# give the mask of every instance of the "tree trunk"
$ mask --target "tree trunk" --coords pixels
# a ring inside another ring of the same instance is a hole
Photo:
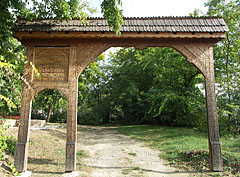
[[[47,119],[46,121],[49,122],[50,120],[51,115],[53,111],[53,103],[50,103],[49,106],[48,114]]]

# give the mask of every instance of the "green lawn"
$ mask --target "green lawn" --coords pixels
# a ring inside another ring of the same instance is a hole
[[[119,132],[140,140],[145,142],[152,148],[162,151],[161,158],[167,159],[174,165],[182,166],[196,170],[206,171],[209,167],[208,158],[208,145],[207,132],[200,132],[196,130],[188,128],[168,127],[160,126],[140,125],[135,126],[123,126],[116,128]],[[221,138],[222,151],[224,162],[224,171],[230,173],[235,173],[239,172],[240,166],[240,137],[226,137]]]

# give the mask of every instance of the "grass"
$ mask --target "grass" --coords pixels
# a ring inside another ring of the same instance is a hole
[[[129,152],[128,154],[135,157],[137,156],[137,154],[133,152]]]
[[[134,170],[138,171],[142,169],[139,167],[134,167],[133,170]]]
[[[132,169],[128,168],[124,169],[120,172],[124,175],[127,175],[131,173],[132,171]]]
[[[81,158],[84,157],[88,157],[89,156],[86,151],[82,150],[80,150],[76,153],[77,157]]]
[[[133,172],[131,171],[141,171],[141,168],[139,167],[133,167],[131,168],[124,168],[121,172],[123,175],[127,175],[131,173]]]
[[[119,132],[137,139],[143,141],[149,145],[152,148],[162,151],[160,157],[170,161],[174,165],[185,167],[192,170],[205,171],[209,169],[208,156],[208,142],[207,133],[197,131],[197,130],[186,128],[170,127],[158,126],[139,125],[135,126],[123,126],[116,128]],[[240,165],[240,137],[222,137],[221,140],[222,151],[224,162],[224,167],[225,172],[234,174],[239,173]]]

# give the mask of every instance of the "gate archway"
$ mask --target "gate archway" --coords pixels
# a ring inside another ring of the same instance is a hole
[[[123,35],[117,36],[109,27],[105,19],[99,18],[93,18],[88,20],[88,24],[84,24],[77,20],[62,21],[54,20],[39,20],[31,22],[23,20],[19,20],[16,24],[14,31],[14,36],[26,46],[28,60],[37,66],[42,77],[41,81],[35,76],[31,65],[26,64],[24,70],[24,74],[31,86],[24,84],[23,87],[20,124],[18,136],[18,141],[16,149],[15,164],[18,171],[22,172],[27,170],[27,156],[29,129],[31,106],[31,101],[34,96],[39,90],[48,89],[56,89],[61,91],[66,97],[68,101],[67,126],[66,158],[65,171],[72,171],[76,170],[77,103],[78,77],[87,65],[95,60],[96,57],[110,47],[133,47],[141,49],[149,47],[170,47],[175,49],[186,57],[187,61],[195,65],[203,75],[205,79],[208,125],[208,132],[210,163],[212,171],[221,171],[223,170],[217,113],[216,102],[213,50],[213,45],[225,37],[225,33],[228,29],[223,19],[218,17],[206,17],[202,18],[184,17],[166,17],[164,18],[124,18],[123,24],[120,30]]]

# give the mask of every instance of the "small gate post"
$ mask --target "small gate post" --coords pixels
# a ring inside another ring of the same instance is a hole
[[[76,171],[76,152],[77,134],[77,108],[78,90],[78,85],[77,87],[78,82],[76,80],[72,86],[69,93],[68,107],[67,114],[67,135],[66,148],[65,171],[68,172]]]
[[[205,85],[205,89],[207,108],[208,128],[208,135],[209,149],[210,163],[210,167],[212,171],[223,171],[223,162],[221,154],[220,136],[219,131],[219,126],[217,114],[216,96],[215,91],[215,79],[214,68],[213,51],[213,47],[210,47],[208,50],[209,57],[207,58],[206,59],[206,68]]]
[[[22,98],[21,108],[20,117],[20,122],[18,134],[18,141],[16,146],[15,163],[15,168],[16,168],[18,172],[25,172],[27,169],[27,159],[28,151],[29,133],[30,129],[31,109],[31,104],[32,102],[31,97],[31,93],[28,88],[24,87],[23,89]]]

